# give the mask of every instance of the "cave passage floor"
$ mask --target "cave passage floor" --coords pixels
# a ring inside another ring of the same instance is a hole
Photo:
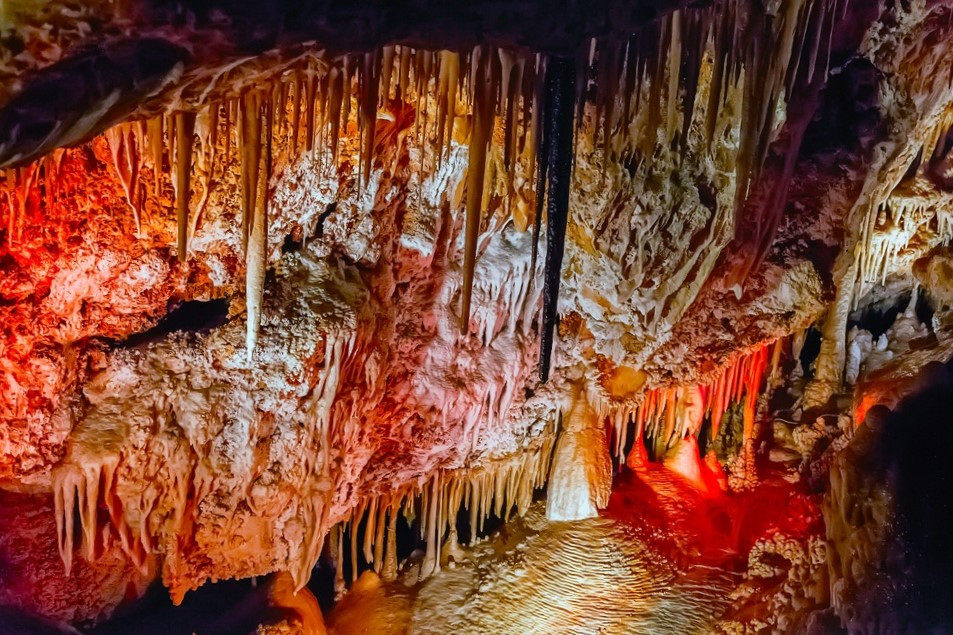
[[[544,501],[535,503],[524,517],[512,519],[490,537],[471,548],[464,548],[460,563],[445,564],[440,572],[417,584],[414,564],[407,567],[396,582],[383,585],[368,575],[358,581],[329,616],[329,631],[342,634],[363,633],[475,634],[498,633],[526,634],[561,633],[598,634],[627,633],[708,633],[731,604],[730,591],[738,585],[746,565],[744,558],[754,541],[777,530],[795,536],[816,529],[818,512],[811,498],[773,473],[754,491],[728,496],[704,497],[664,467],[652,465],[647,472],[617,474],[609,507],[597,518],[573,522],[547,522]]]

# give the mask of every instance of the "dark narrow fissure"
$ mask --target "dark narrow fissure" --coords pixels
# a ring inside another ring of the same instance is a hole
[[[207,301],[192,300],[178,303],[152,328],[142,332],[134,334],[124,340],[112,342],[118,347],[130,348],[158,341],[163,337],[174,332],[205,332],[223,325],[228,321],[229,299],[223,298]]]

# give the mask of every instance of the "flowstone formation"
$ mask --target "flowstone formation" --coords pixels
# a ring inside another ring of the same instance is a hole
[[[159,583],[177,605],[217,580],[269,577],[260,632],[326,629],[312,591],[326,569],[339,607],[326,628],[339,633],[362,623],[361,601],[387,607],[423,633],[443,628],[433,601],[482,612],[452,627],[479,633],[512,572],[495,570],[486,595],[462,602],[458,591],[480,592],[481,562],[519,552],[522,559],[564,536],[579,550],[611,537],[613,577],[636,598],[649,597],[669,580],[696,619],[640,612],[645,629],[779,630],[838,621],[852,631],[880,623],[864,611],[879,611],[849,545],[862,540],[846,502],[860,486],[883,492],[856,475],[867,412],[878,403],[894,407],[916,390],[921,367],[950,359],[953,215],[953,4],[944,0],[876,3],[836,0],[549,3],[410,3],[402,9],[371,3],[94,2],[80,8],[43,0],[0,4],[0,295],[0,487],[10,500],[0,521],[0,604],[93,629]],[[603,611],[605,622],[569,616],[540,630],[626,623],[627,614],[580,598],[580,610]],[[780,500],[779,491],[806,502],[775,525],[739,510]],[[497,524],[530,513],[516,532],[536,547],[515,549]],[[513,612],[545,613],[550,601],[514,597]],[[567,573],[541,555],[518,570]],[[635,545],[667,553],[665,563],[643,563]],[[886,517],[874,510],[869,535],[889,535]],[[654,582],[641,588],[629,574],[644,568]],[[641,509],[649,529],[641,532],[627,509]]]

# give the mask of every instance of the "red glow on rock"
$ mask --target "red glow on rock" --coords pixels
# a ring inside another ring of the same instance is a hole
[[[605,515],[629,524],[662,554],[686,565],[700,564],[738,569],[744,566],[744,560],[755,542],[778,533],[800,540],[821,531],[821,513],[817,497],[807,493],[801,485],[788,483],[777,474],[768,474],[755,489],[739,494],[723,494],[704,489],[663,465],[649,464],[637,472],[626,471],[617,477]],[[706,469],[708,476],[715,478],[710,469]]]

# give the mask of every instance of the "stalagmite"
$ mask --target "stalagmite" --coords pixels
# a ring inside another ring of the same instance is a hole
[[[550,107],[545,124],[548,148],[547,163],[547,246],[545,266],[543,321],[539,373],[540,381],[548,381],[558,306],[558,295],[568,215],[573,143],[573,99],[575,92],[575,69],[572,60],[552,56],[548,62],[546,72],[546,91]]]
[[[841,386],[846,359],[846,345],[847,323],[851,308],[858,265],[852,262],[837,286],[835,299],[829,309],[823,325],[821,347],[815,363],[815,376],[805,388],[803,400],[806,407],[823,406]]]
[[[389,582],[396,579],[397,571],[397,532],[396,527],[398,507],[391,507],[388,520],[386,539],[386,546],[384,560],[381,572],[382,579]]]
[[[564,428],[557,443],[551,472],[546,509],[547,519],[557,521],[579,520],[597,516],[598,510],[607,506],[611,483],[611,463],[605,431],[598,416],[589,403],[584,390],[578,387],[571,409],[564,421]]]
[[[277,572],[269,582],[267,594],[269,606],[284,611],[290,611],[297,615],[301,622],[301,632],[305,635],[323,635],[327,633],[320,607],[314,595],[307,589],[298,589],[292,576],[287,572]]]

